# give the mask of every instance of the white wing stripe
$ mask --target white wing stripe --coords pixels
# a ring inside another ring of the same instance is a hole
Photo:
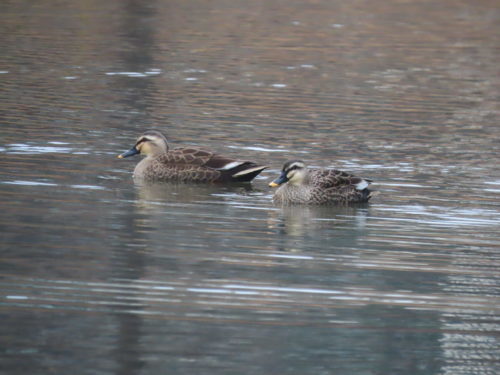
[[[239,161],[235,161],[227,164],[220,168],[219,170],[229,170],[237,167],[243,164],[245,162]]]
[[[369,182],[365,181],[367,180],[362,180],[362,181],[355,185],[357,190],[362,190],[368,187],[369,186]]]
[[[256,171],[265,169],[265,167],[260,166],[256,166],[258,167],[250,168],[246,169],[237,173],[232,175],[232,177],[237,177],[251,173]]]

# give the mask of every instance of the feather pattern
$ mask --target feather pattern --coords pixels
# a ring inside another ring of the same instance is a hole
[[[373,195],[371,191],[367,188],[371,180],[361,178],[340,170],[330,169],[307,169],[303,161],[297,160],[293,160],[286,163],[283,167],[280,177],[272,182],[270,186],[275,187],[279,186],[273,197],[274,202],[282,205],[299,204],[315,204],[319,205],[336,204],[363,203],[367,202]]]
[[[118,156],[125,157],[138,153],[145,154],[145,158],[138,163],[134,171],[134,178],[138,178],[151,181],[207,182],[249,182],[267,167],[251,161],[239,160],[224,156],[205,148],[191,147],[178,147],[170,150],[165,137],[159,132],[149,130],[138,138],[134,147],[129,151]]]

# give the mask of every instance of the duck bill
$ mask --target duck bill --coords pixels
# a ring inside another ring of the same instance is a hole
[[[286,175],[286,173],[282,173],[279,177],[270,183],[269,184],[270,187],[277,187],[284,183],[288,181],[288,179]]]
[[[123,153],[117,156],[119,158],[124,158],[132,156],[141,153],[133,146],[130,150]]]

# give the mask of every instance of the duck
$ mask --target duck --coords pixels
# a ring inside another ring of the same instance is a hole
[[[177,147],[170,150],[166,137],[158,130],[148,130],[138,137],[134,145],[130,150],[118,155],[120,159],[139,154],[146,156],[135,167],[133,175],[134,179],[139,179],[147,181],[167,181],[208,183],[217,182],[249,182],[267,167],[248,160],[240,160],[221,155],[208,149],[199,147]]]
[[[271,187],[278,187],[273,197],[273,201],[277,204],[286,205],[300,204],[317,205],[344,205],[354,203],[366,203],[375,194],[367,188],[373,180],[361,178],[340,170],[319,168],[310,170],[302,160],[289,160],[283,164],[280,176],[268,184]]]

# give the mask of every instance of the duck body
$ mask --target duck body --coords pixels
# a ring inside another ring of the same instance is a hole
[[[371,180],[361,178],[340,170],[330,169],[308,169],[302,160],[291,160],[284,164],[280,177],[270,183],[270,187],[278,187],[273,197],[273,201],[277,204],[286,205],[300,204],[319,205],[341,205],[361,203],[367,203],[374,193],[367,188],[371,182]]]
[[[166,139],[159,131],[150,130],[141,135],[132,149],[118,156],[120,158],[128,157],[137,154],[143,154],[147,156],[137,164],[134,171],[134,178],[150,181],[168,181],[208,183],[213,182],[249,182],[267,167],[260,165],[251,161],[239,160],[224,156],[204,148],[192,147],[179,147],[170,150]]]

